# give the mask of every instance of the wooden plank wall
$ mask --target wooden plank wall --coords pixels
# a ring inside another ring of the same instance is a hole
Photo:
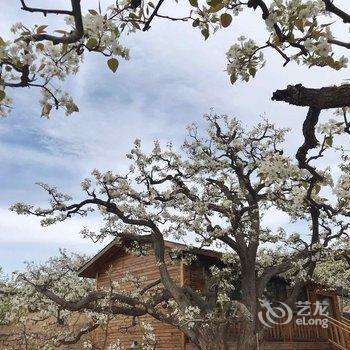
[[[335,350],[329,343],[323,342],[266,342],[261,345],[259,350]],[[236,350],[236,343],[233,342],[228,345],[228,350]],[[198,350],[193,344],[189,344],[186,346],[186,350]],[[215,350],[222,350],[220,349],[212,349]]]
[[[154,255],[150,255],[138,257],[123,252],[121,256],[112,261],[109,268],[99,273],[97,279],[97,287],[106,287],[110,285],[110,281],[120,281],[127,271],[134,276],[146,276],[146,281],[142,284],[144,286],[160,278]],[[149,316],[143,316],[139,318],[140,321],[149,323],[153,326],[157,341],[156,350],[178,350],[182,348],[183,340],[183,335],[177,328],[160,322]],[[110,322],[107,331],[108,342],[115,342],[118,338],[127,350],[134,340],[140,342],[142,337],[139,327],[133,327],[129,328],[125,332],[125,327],[132,325],[132,317],[118,316]],[[181,282],[181,264],[178,260],[175,264],[168,255],[167,260],[167,266],[172,277],[179,283]],[[100,344],[105,339],[105,334],[103,330],[97,330],[93,339]],[[126,284],[122,287],[126,290],[132,290],[131,284]]]
[[[27,336],[23,333],[23,325],[4,326],[0,327],[0,350],[16,350],[37,349],[41,349],[46,343],[45,339],[49,338],[51,334],[58,334],[69,331],[75,334],[86,324],[84,317],[80,315],[76,314],[71,317],[68,327],[67,325],[58,325],[55,319],[52,320],[52,325],[50,325],[51,319],[39,322],[33,322],[29,320],[25,324]],[[63,350],[81,350],[83,347],[83,343],[86,337],[77,343],[58,347]],[[32,342],[29,336],[31,334],[35,336]],[[39,346],[34,345],[37,339]],[[33,318],[36,316],[33,313]]]

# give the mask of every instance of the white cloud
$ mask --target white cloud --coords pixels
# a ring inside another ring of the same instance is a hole
[[[11,242],[16,243],[32,242],[40,244],[43,243],[70,244],[92,245],[91,241],[84,239],[79,233],[83,226],[87,226],[92,230],[98,230],[100,226],[100,221],[92,217],[80,219],[78,218],[73,218],[62,223],[47,227],[41,227],[39,218],[30,216],[20,216],[13,212],[12,212],[5,208],[0,208],[0,243],[7,243]]]

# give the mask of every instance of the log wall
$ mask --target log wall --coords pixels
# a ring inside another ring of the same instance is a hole
[[[97,280],[97,288],[108,287],[112,281],[119,281],[124,277],[126,272],[139,277],[145,277],[146,279],[142,284],[143,287],[150,283],[159,279],[159,274],[154,255],[141,256],[139,257],[129,254],[121,253],[121,255],[110,263],[104,270],[98,273]],[[111,320],[106,330],[99,330],[95,332],[94,341],[101,344],[107,336],[107,343],[112,343],[119,339],[124,346],[128,349],[134,340],[141,344],[142,337],[142,333],[139,327],[130,327],[132,323],[132,317],[126,316],[117,316],[115,319]],[[149,316],[142,316],[138,320],[151,324],[154,329],[157,343],[156,350],[179,350],[183,348],[183,334],[176,328],[170,325],[162,323]],[[169,272],[174,279],[179,283],[181,283],[182,274],[181,269],[182,264],[178,261],[174,261],[168,256],[166,260]],[[134,287],[126,283],[122,287],[127,291],[132,291]]]

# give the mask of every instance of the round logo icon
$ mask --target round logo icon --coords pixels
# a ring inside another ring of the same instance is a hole
[[[265,299],[259,299],[259,301],[263,309],[263,310],[259,311],[258,316],[260,322],[265,326],[271,328],[277,324],[285,324],[290,323],[293,317],[293,313],[291,308],[286,304],[282,302],[278,302],[278,306],[273,307],[269,301]]]

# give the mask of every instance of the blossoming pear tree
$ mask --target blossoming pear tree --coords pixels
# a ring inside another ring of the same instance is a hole
[[[329,67],[338,70],[346,67],[348,60],[346,50],[350,48],[350,44],[346,39],[350,15],[344,5],[336,5],[333,0],[244,0],[186,0],[181,8],[184,12],[183,16],[178,17],[174,15],[176,3],[164,9],[164,0],[153,1],[130,0],[112,1],[107,8],[83,9],[80,0],[71,0],[66,9],[53,9],[32,7],[29,0],[20,0],[22,10],[37,15],[49,16],[58,15],[64,17],[66,25],[57,30],[41,23],[29,28],[25,23],[17,22],[12,27],[13,38],[0,38],[0,114],[5,115],[11,110],[12,102],[10,88],[35,87],[41,89],[42,116],[49,117],[52,108],[63,108],[67,114],[77,112],[78,108],[69,93],[61,90],[60,82],[77,73],[87,51],[97,53],[105,56],[109,68],[114,72],[118,69],[119,59],[129,59],[129,50],[118,43],[122,37],[132,32],[147,31],[159,20],[177,21],[189,23],[207,39],[218,30],[226,30],[235,25],[235,18],[245,11],[253,10],[266,28],[266,39],[260,43],[241,35],[227,51],[227,72],[233,84],[237,79],[249,82],[265,64],[264,50],[272,49],[280,56],[284,65],[294,62],[308,66]],[[297,105],[310,106],[318,109],[331,108],[342,108],[350,105],[348,85],[314,91],[297,85],[275,93],[272,99],[286,101]],[[341,29],[334,34],[335,22],[342,22]],[[344,55],[339,54],[336,49],[344,50]]]
[[[111,313],[104,303],[111,298],[116,288],[117,283],[111,284],[109,291],[96,291],[94,284],[91,280],[78,278],[77,270],[87,261],[87,257],[74,254],[68,254],[62,250],[58,256],[51,258],[44,264],[38,266],[28,262],[25,272],[14,272],[12,278],[2,277],[0,281],[0,345],[17,343],[26,344],[27,349],[38,349],[51,350],[79,343],[82,348],[89,349],[100,350],[120,350],[125,349],[118,340],[107,343],[107,332],[101,338],[106,342],[106,346],[96,344],[91,341],[90,333],[99,327],[103,329],[107,327],[112,313],[117,313],[116,309]],[[139,327],[143,335],[142,349],[153,350],[155,341],[153,329],[150,324],[143,322],[134,325]],[[41,291],[45,289],[54,292],[55,298],[60,298],[62,302],[66,300],[81,300],[81,304],[73,307],[74,303],[63,307]],[[131,282],[135,287],[133,293],[137,293],[139,281],[128,275],[118,283]],[[100,305],[91,305],[96,304],[94,300],[100,300]],[[37,288],[40,284],[43,289]],[[128,309],[124,309],[125,314]]]
[[[350,165],[348,156],[336,144],[337,135],[343,133],[344,123],[335,129],[333,124],[320,125],[316,132],[320,144],[316,152],[310,154],[310,150],[301,148],[297,162],[284,153],[283,144],[287,130],[279,129],[265,120],[249,130],[236,119],[210,114],[205,117],[208,131],[204,135],[196,125],[190,125],[182,150],[175,150],[171,143],[163,147],[156,141],[151,153],[144,153],[139,139],[128,156],[131,162],[129,171],[123,175],[94,170],[91,178],[82,181],[82,189],[86,198],[78,202],[54,188],[41,184],[50,196],[50,207],[38,208],[20,202],[11,208],[19,214],[39,216],[44,226],[67,220],[73,216],[84,216],[93,211],[99,212],[106,226],[94,233],[84,228],[83,235],[96,241],[112,237],[123,245],[124,240],[135,242],[135,253],[140,253],[139,245],[147,245],[156,258],[160,278],[155,289],[153,280],[146,289],[140,290],[135,283],[135,293],[124,293],[120,285],[113,282],[108,290],[88,290],[79,283],[68,294],[54,284],[70,286],[64,275],[57,279],[49,273],[26,274],[22,279],[46,302],[51,302],[55,313],[80,312],[90,315],[90,327],[121,314],[137,317],[146,314],[180,329],[199,349],[212,350],[227,347],[230,325],[240,322],[238,349],[251,350],[257,348],[257,339],[263,342],[264,330],[258,320],[259,299],[264,297],[267,284],[274,276],[282,275],[292,281],[292,290],[286,302],[293,305],[303,287],[323,271],[325,263],[338,262],[339,270],[348,264],[349,248],[348,232],[350,209]],[[212,246],[224,250],[223,268],[213,267],[208,280],[210,287],[201,292],[178,284],[171,276],[165,262],[165,238],[197,243],[200,248]],[[271,210],[278,210],[289,216],[291,222],[298,222],[299,232],[290,231],[286,228],[272,229],[264,220]],[[320,167],[318,160],[329,152],[335,152],[340,158],[337,178],[333,179],[330,167]],[[235,300],[232,293],[239,279],[241,300]]]
[[[28,263],[25,274],[16,272],[9,278],[3,277],[0,286],[0,318],[1,334],[0,341],[9,343],[22,340],[30,348],[37,348],[40,344],[42,348],[49,349],[48,344],[63,345],[76,342],[73,336],[80,336],[93,329],[93,324],[88,321],[81,311],[74,313],[61,308],[50,300],[42,295],[30,281],[34,280],[51,288],[58,297],[81,298],[93,290],[93,285],[90,280],[83,281],[78,278],[76,271],[87,259],[74,254],[69,255],[62,250],[59,256],[52,258],[45,264],[41,266],[36,266],[32,263]],[[81,328],[75,335],[73,325],[77,323]]]

